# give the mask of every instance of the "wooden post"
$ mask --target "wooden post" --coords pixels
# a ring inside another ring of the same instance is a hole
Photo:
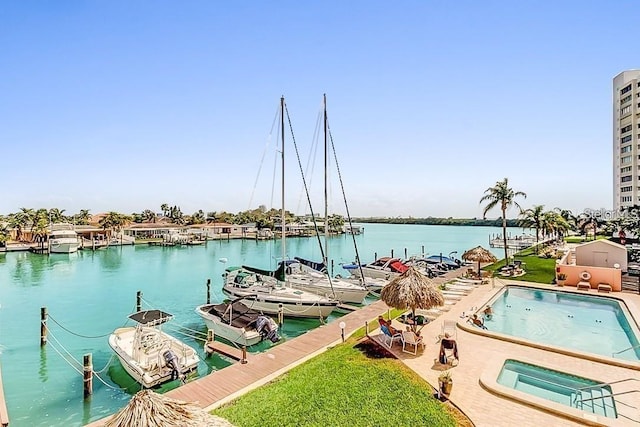
[[[209,357],[214,352],[213,347],[209,347],[209,344],[212,344],[214,340],[215,336],[214,337],[214,332],[212,329],[208,329],[207,332],[207,336],[206,341],[204,346],[205,356],[205,357]]]
[[[278,319],[279,327],[282,328],[283,322],[283,307],[281,302],[278,307]]]
[[[245,345],[243,345],[242,348],[242,357],[241,362],[242,364],[246,364],[247,362],[247,349]]]
[[[84,370],[83,368],[84,386],[84,399],[86,399],[92,395],[92,382],[93,372],[92,359],[92,355],[93,354],[89,353],[84,355],[83,362]]]
[[[141,310],[141,305],[142,293],[141,291],[137,291],[136,298],[136,312],[142,311]]]
[[[210,288],[211,280],[209,279],[207,279],[206,286],[207,286],[206,303],[209,304],[210,304]]]
[[[404,251],[404,257],[406,261],[407,258],[407,249],[405,246]]]
[[[377,260],[378,259],[377,254],[377,252],[374,252],[374,260]]]
[[[391,258],[395,257],[394,256],[394,251],[395,250],[391,249]]]
[[[47,319],[48,315],[46,307],[41,307],[41,336],[40,345],[41,347],[46,345],[47,341],[47,325],[46,327]]]
[[[330,270],[331,276],[333,276],[334,270],[334,261],[332,258],[331,263],[331,272]]]
[[[421,247],[421,253],[424,257],[425,253],[425,248],[423,244]]]
[[[365,335],[368,336],[369,336],[369,322],[365,321]]]

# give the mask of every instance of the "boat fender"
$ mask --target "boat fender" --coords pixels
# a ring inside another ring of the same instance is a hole
[[[168,349],[163,353],[163,357],[168,367],[172,369],[171,375],[171,379],[174,380],[179,378],[182,379],[183,377],[177,355],[170,349]]]

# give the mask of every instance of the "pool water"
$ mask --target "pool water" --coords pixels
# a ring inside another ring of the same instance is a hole
[[[485,319],[485,325],[488,330],[526,339],[536,342],[630,361],[640,361],[640,342],[638,338],[637,327],[627,315],[621,303],[617,300],[611,298],[515,286],[509,286],[490,302],[493,312],[491,319]]]
[[[617,418],[615,401],[612,395],[611,387],[607,385],[601,386],[597,381],[534,365],[515,360],[507,359],[498,377],[497,382],[502,385],[528,394],[588,412],[612,418]]]

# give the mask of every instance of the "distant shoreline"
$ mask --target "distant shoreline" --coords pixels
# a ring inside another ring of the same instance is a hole
[[[352,222],[363,223],[399,224],[432,225],[461,226],[475,226],[498,227],[502,227],[502,219],[455,218],[437,218],[433,217],[423,218],[380,218],[371,217],[367,218],[352,218]],[[521,228],[515,219],[507,219],[507,227]]]

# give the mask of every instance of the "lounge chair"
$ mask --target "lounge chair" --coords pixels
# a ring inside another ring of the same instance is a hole
[[[422,346],[424,351],[425,345],[422,336],[418,336],[412,331],[402,331],[402,339],[403,349],[402,347],[403,352],[410,353],[417,355],[418,346]],[[413,345],[413,352],[406,349],[406,345]]]
[[[381,324],[380,328],[383,336],[382,337],[382,342],[387,348],[391,349],[394,341],[402,341],[402,333],[400,332],[394,333],[396,334],[391,334],[391,333],[387,327]]]

